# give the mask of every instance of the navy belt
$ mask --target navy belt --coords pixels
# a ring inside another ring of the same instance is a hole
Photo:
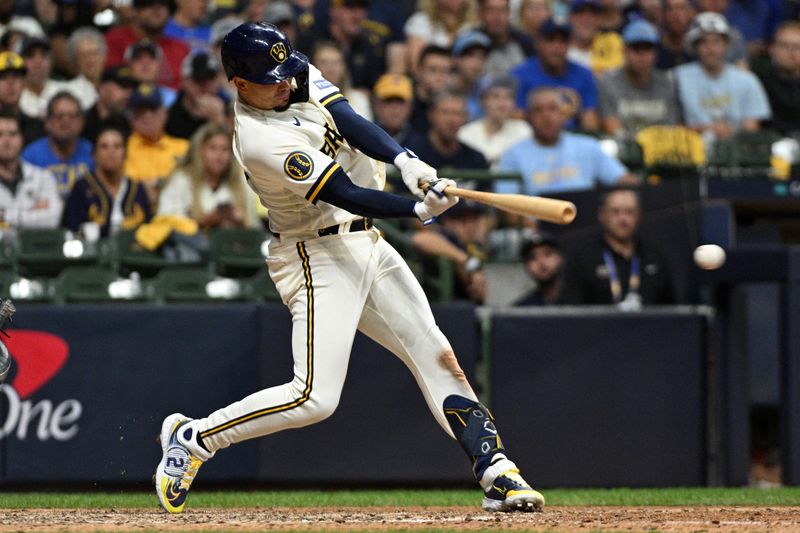
[[[362,218],[354,221],[349,225],[349,229],[342,233],[356,232],[368,230],[373,227],[373,222],[372,218]],[[346,223],[341,223],[343,224],[334,225],[318,230],[317,233],[319,237],[339,234],[342,228]],[[273,237],[280,239],[280,233],[275,233]]]

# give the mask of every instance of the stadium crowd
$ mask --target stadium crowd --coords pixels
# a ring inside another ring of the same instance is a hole
[[[501,192],[548,194],[605,186],[634,185],[642,179],[599,139],[638,143],[646,157],[663,150],[668,139],[678,139],[691,161],[702,162],[716,143],[761,130],[789,137],[800,124],[800,3],[784,0],[382,0],[0,0],[0,225],[6,236],[18,229],[58,227],[105,237],[163,216],[188,217],[203,229],[263,226],[268,218],[248,188],[232,155],[230,131],[234,95],[220,66],[219,49],[225,35],[243,21],[263,20],[277,25],[343,93],[356,111],[374,121],[437,170],[493,170],[518,174],[522,180],[500,180],[489,186]],[[478,273],[489,238],[494,223],[484,221],[485,211],[465,203],[441,227],[441,239],[424,234],[411,242],[421,252],[451,258],[464,281],[463,295],[479,303],[485,294]],[[526,262],[549,246],[548,257],[557,259],[558,245],[554,237],[538,235],[520,247]],[[631,256],[617,249],[604,263],[633,280]],[[535,231],[535,222],[508,220],[502,222]],[[558,302],[552,291],[534,301]]]

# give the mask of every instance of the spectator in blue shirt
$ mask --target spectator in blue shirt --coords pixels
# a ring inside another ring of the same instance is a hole
[[[529,95],[528,117],[534,132],[533,137],[512,146],[501,157],[498,170],[516,172],[522,175],[522,183],[514,181],[500,181],[495,184],[496,191],[503,193],[522,193],[530,195],[550,194],[566,191],[589,189],[598,181],[608,185],[622,181],[631,182],[636,180],[621,163],[603,152],[598,141],[591,137],[563,131],[566,117],[560,91],[552,88],[540,88]]]
[[[204,23],[208,8],[208,0],[176,0],[176,11],[168,21],[164,29],[164,35],[181,40],[187,44],[191,50],[208,50],[210,44],[211,34],[210,26]]]
[[[542,24],[537,45],[538,56],[527,60],[510,71],[511,75],[518,79],[518,85],[516,103],[518,108],[525,109],[528,95],[532,90],[545,86],[559,89],[563,104],[567,111],[566,125],[569,130],[578,128],[589,131],[598,130],[599,121],[596,109],[598,97],[598,91],[596,82],[591,71],[567,59],[571,30],[568,25],[560,24],[551,19]]]
[[[93,164],[91,143],[80,136],[84,123],[79,100],[67,90],[54,95],[48,103],[45,122],[46,136],[28,145],[21,155],[24,160],[34,165],[46,168],[56,176],[61,196],[65,198],[76,180],[92,170]]]

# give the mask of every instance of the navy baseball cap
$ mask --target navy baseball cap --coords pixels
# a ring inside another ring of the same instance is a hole
[[[470,49],[478,47],[488,51],[491,46],[491,40],[485,33],[474,30],[470,30],[468,31],[459,33],[456,37],[453,45],[452,52],[454,56],[459,57],[466,53]]]
[[[542,23],[539,28],[539,34],[543,37],[552,37],[553,35],[560,34],[569,37],[571,33],[571,26],[564,22],[557,21],[556,19],[550,18]]]
[[[623,40],[626,45],[630,45],[638,43],[643,43],[656,45],[660,42],[658,30],[650,23],[642,19],[638,19],[631,22],[623,29],[622,36]]]
[[[597,12],[602,12],[604,9],[603,5],[597,0],[574,0],[570,8],[570,12],[573,13],[580,11],[585,11],[589,10]]]
[[[141,108],[160,108],[163,104],[163,99],[158,86],[152,83],[141,83],[135,87],[129,99],[129,107],[134,109]]]
[[[541,246],[548,245],[556,249],[560,249],[560,244],[557,238],[552,234],[548,232],[537,232],[525,237],[522,243],[520,252],[522,261],[524,261],[528,259],[532,251]]]

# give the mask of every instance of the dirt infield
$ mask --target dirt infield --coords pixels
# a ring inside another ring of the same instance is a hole
[[[29,509],[0,511],[0,532],[23,531],[104,531],[123,532],[149,530],[178,531],[224,530],[229,531],[283,530],[327,530],[336,531],[446,529],[455,531],[489,529],[573,532],[606,531],[729,532],[795,532],[800,531],[800,507],[548,507],[543,513],[490,514],[468,507],[400,508],[375,507],[371,508],[291,508],[191,509],[182,515],[170,516],[156,509]]]

